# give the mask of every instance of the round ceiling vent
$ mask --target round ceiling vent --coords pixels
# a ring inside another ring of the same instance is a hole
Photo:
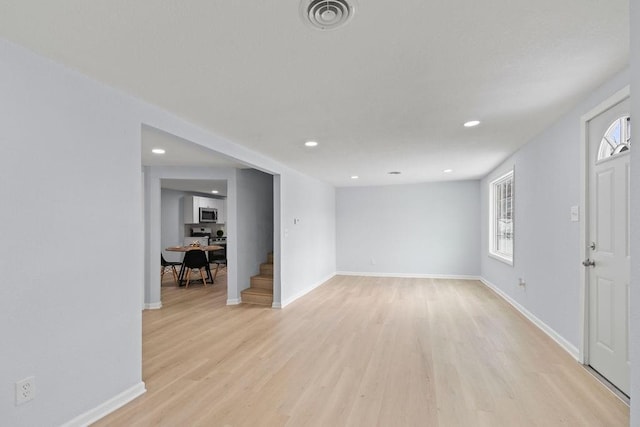
[[[353,3],[355,0],[346,1],[348,0],[302,0],[300,6],[300,11],[303,21],[314,28],[322,30],[329,30],[337,28],[347,23],[353,16],[355,9]]]

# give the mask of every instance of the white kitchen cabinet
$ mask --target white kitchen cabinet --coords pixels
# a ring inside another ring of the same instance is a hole
[[[218,219],[217,223],[226,223],[226,200],[218,199],[211,199],[215,201],[215,206],[212,206],[217,209]]]
[[[184,224],[199,224],[199,208],[203,207],[206,208],[215,208],[218,212],[218,223],[226,223],[226,202],[225,200],[196,196],[184,196]]]
[[[216,199],[211,198],[199,197],[200,201],[200,206],[198,207],[213,208],[217,208],[217,204],[218,200]]]
[[[184,196],[184,224],[195,224],[199,223],[199,213],[200,201],[201,197],[193,196]]]

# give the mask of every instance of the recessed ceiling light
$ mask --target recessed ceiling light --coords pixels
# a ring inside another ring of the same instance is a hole
[[[465,122],[463,126],[466,127],[472,127],[476,126],[480,124],[480,121],[476,120],[472,120],[472,121]]]
[[[351,176],[351,179],[359,179],[359,176],[358,175],[355,175]]]
[[[216,190],[212,190],[211,193],[213,194],[217,194],[220,192]]]
[[[304,145],[308,147],[315,147],[319,144],[315,141],[306,141]]]
[[[387,173],[390,175],[399,175],[402,173],[399,171],[391,171]]]
[[[164,149],[158,148],[154,148],[153,150],[152,148],[152,153],[157,154],[165,154],[166,151]]]
[[[453,171],[453,169],[446,169],[442,171],[445,173],[452,173]]]

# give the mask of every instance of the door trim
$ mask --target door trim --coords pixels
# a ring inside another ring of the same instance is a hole
[[[631,96],[630,84],[621,89],[601,103],[582,116],[580,120],[581,143],[580,152],[580,178],[581,182],[580,207],[581,214],[580,241],[580,259],[583,260],[587,258],[589,253],[587,247],[588,243],[589,215],[588,207],[589,205],[589,156],[590,156],[588,144],[588,124],[590,120]],[[581,309],[580,318],[580,333],[581,341],[579,347],[579,361],[585,365],[589,365],[589,351],[588,347],[589,321],[588,276],[586,273],[586,268],[580,267],[580,281],[581,285],[580,294],[580,305]]]

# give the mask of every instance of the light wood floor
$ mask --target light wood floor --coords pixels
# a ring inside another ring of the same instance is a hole
[[[630,410],[555,343],[479,282],[451,280],[337,277],[282,310],[251,306],[227,306],[224,283],[203,289],[200,285],[187,289],[162,287],[163,309],[143,313],[143,376],[148,392],[95,425],[102,426],[452,426],[627,426]]]

